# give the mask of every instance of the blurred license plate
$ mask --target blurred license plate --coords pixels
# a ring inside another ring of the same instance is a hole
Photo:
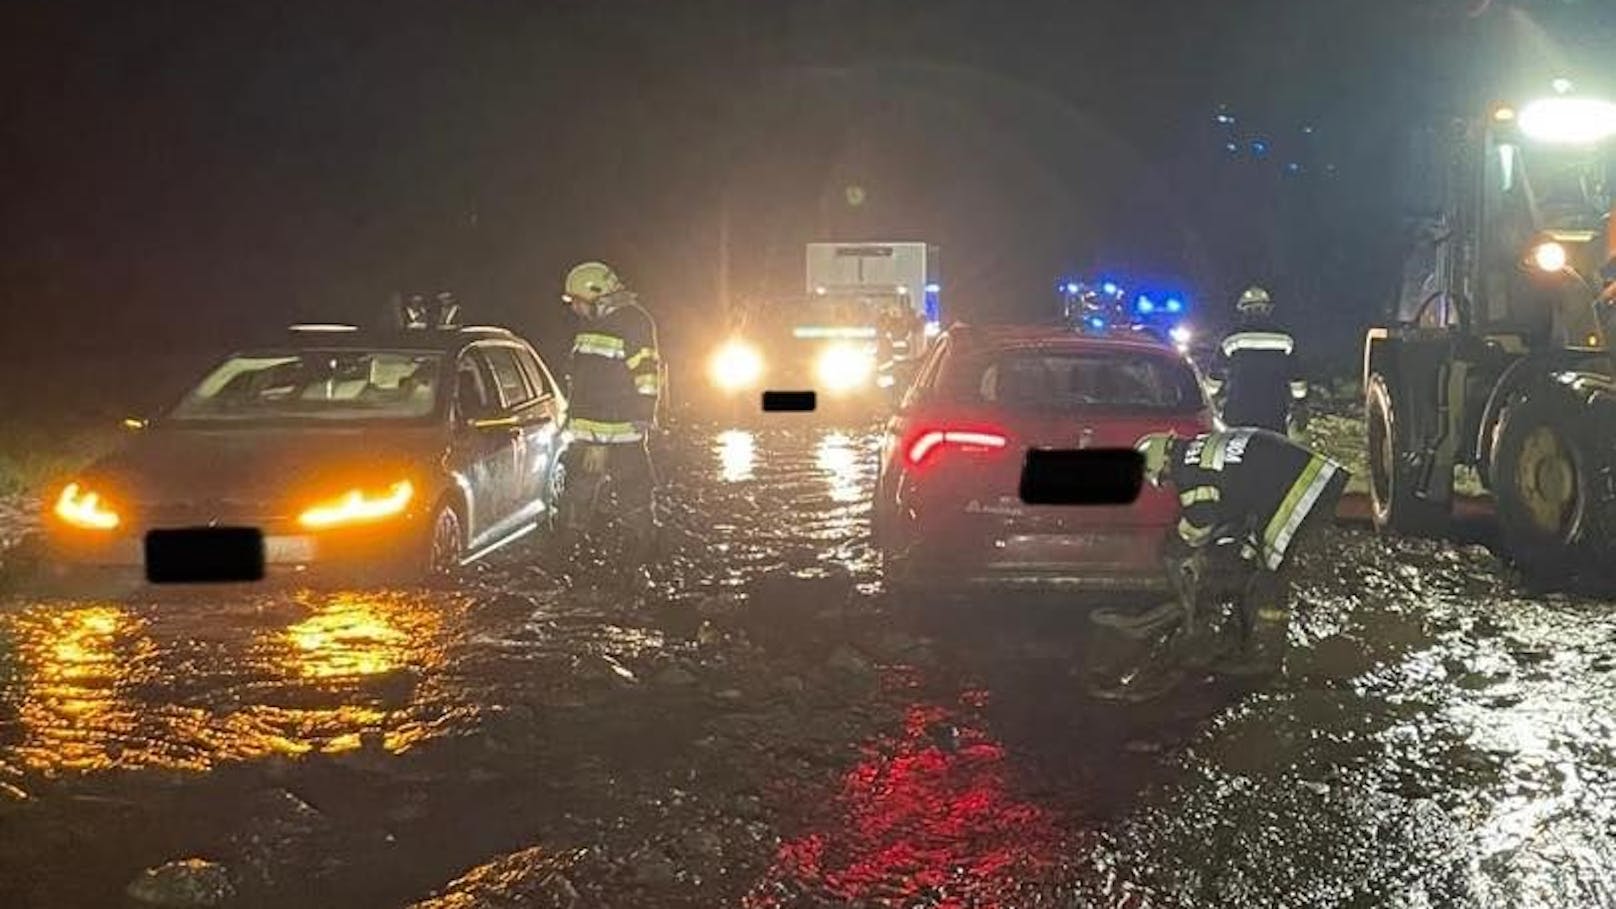
[[[154,584],[243,582],[263,580],[266,551],[263,533],[257,528],[225,527],[200,527],[152,530],[145,535],[144,556],[147,580]]]
[[[265,540],[266,562],[273,564],[296,563],[307,563],[313,561],[315,554],[314,538],[310,536],[267,536]]]
[[[1131,562],[1140,554],[1131,551],[1138,541],[1133,535],[1099,532],[1054,534],[1015,534],[1005,537],[997,555],[997,559],[1021,563],[1066,564]]]

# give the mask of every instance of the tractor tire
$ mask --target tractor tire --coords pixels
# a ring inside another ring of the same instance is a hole
[[[1372,519],[1377,530],[1417,536],[1434,536],[1444,532],[1449,522],[1450,512],[1448,503],[1433,503],[1416,495],[1417,480],[1404,455],[1411,447],[1406,428],[1399,418],[1397,398],[1385,377],[1377,373],[1371,376],[1365,390],[1365,407],[1367,450]]]
[[[1557,586],[1566,583],[1590,561],[1596,450],[1589,442],[1586,417],[1570,402],[1550,394],[1535,394],[1509,406],[1493,454],[1491,475],[1501,533],[1507,551],[1529,579]]]

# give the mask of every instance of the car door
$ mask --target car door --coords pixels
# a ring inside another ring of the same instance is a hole
[[[513,530],[536,521],[546,508],[545,484],[559,426],[554,409],[554,394],[540,384],[538,375],[523,363],[526,347],[516,342],[494,342],[481,349],[490,367],[514,449],[511,470],[505,479],[508,485],[504,492],[510,504],[507,530]]]
[[[451,466],[469,501],[468,527],[469,544],[472,549],[480,548],[496,538],[509,523],[514,497],[510,494],[516,463],[516,436],[504,418],[503,408],[490,367],[480,350],[474,348],[461,354],[456,363],[456,437]]]
[[[524,468],[526,483],[524,494],[532,502],[537,503],[542,511],[553,511],[558,505],[555,499],[560,487],[552,482],[563,448],[561,429],[564,425],[566,406],[553,375],[530,346],[522,345],[515,348],[516,358],[537,395],[521,422],[527,461]]]

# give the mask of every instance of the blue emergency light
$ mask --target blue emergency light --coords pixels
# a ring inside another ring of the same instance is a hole
[[[1098,316],[1094,316],[1088,320],[1090,327],[1097,331],[1104,330],[1106,327],[1106,321],[1102,318]]]
[[[1181,313],[1184,307],[1182,301],[1176,297],[1167,299],[1165,305],[1167,311],[1171,313]]]
[[[1120,291],[1118,285],[1113,282],[1108,281],[1103,284],[1101,289],[1106,295],[1113,296],[1117,295]]]
[[[1141,294],[1137,299],[1136,303],[1136,307],[1139,313],[1144,314],[1151,314],[1155,312],[1156,308],[1156,304],[1149,296]]]

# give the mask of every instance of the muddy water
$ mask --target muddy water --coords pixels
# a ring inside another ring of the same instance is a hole
[[[1167,701],[1134,708],[1095,704],[1078,695],[1083,617],[1063,603],[1003,601],[917,615],[888,608],[867,538],[875,438],[864,429],[777,428],[694,433],[661,455],[668,553],[650,594],[611,593],[612,572],[588,569],[568,584],[518,551],[442,590],[239,590],[72,600],[12,590],[0,607],[0,905],[116,906],[140,869],[192,855],[224,863],[236,884],[235,905],[970,906],[1616,905],[1616,610],[1610,602],[1527,596],[1485,550],[1335,532],[1340,559],[1300,585],[1288,679],[1258,691],[1194,681]]]

